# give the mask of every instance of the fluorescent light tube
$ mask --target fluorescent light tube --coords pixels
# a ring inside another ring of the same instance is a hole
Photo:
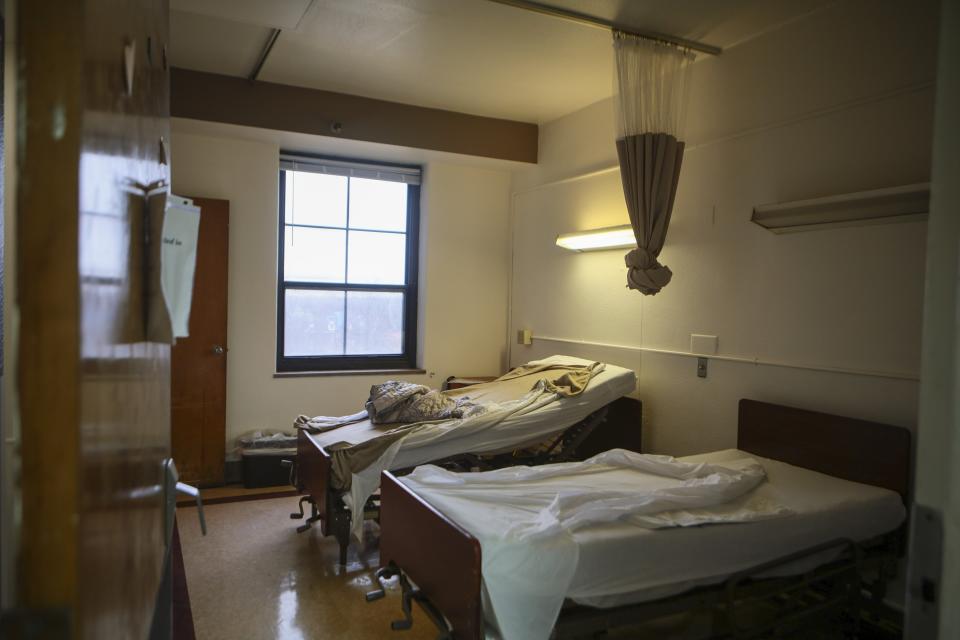
[[[557,246],[574,251],[588,251],[636,247],[636,242],[631,225],[620,226],[603,228],[579,232],[575,232],[559,235],[556,240]]]

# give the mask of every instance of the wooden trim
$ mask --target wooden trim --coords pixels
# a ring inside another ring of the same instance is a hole
[[[739,405],[738,434],[737,447],[742,450],[851,481],[887,488],[900,494],[906,502],[909,496],[911,471],[911,432],[905,428],[751,400],[741,399]]]
[[[392,564],[402,569],[421,591],[447,618],[457,640],[478,640],[483,637],[481,593],[481,548],[478,540],[452,520],[446,517],[401,483],[388,471],[381,475],[380,546],[380,562],[382,568]]]
[[[269,82],[251,82],[246,79],[173,67],[171,74],[171,112],[173,116],[269,129],[343,138],[529,163],[536,163],[538,150],[538,124],[498,119]],[[334,124],[341,126],[334,134]]]
[[[79,583],[80,445],[80,327],[78,181],[82,126],[84,4],[63,0],[51,3],[17,3],[17,137],[16,287],[20,318],[16,380],[20,415],[21,495],[22,512],[19,557],[19,605],[28,608],[64,608],[70,610],[72,630],[77,631],[76,613],[80,595]]]
[[[331,500],[334,490],[332,484],[332,459],[325,449],[319,445],[303,430],[298,430],[297,455],[297,489],[313,498],[317,510],[321,517],[321,532],[324,536],[328,535],[329,524],[332,520],[332,507]]]

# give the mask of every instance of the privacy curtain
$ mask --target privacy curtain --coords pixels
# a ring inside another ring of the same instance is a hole
[[[615,76],[615,103],[617,110],[617,148],[625,199],[637,246],[625,256],[628,287],[653,296],[669,283],[673,272],[657,261],[667,234],[678,183],[684,148],[684,126],[691,65],[694,57],[690,50],[614,30]]]

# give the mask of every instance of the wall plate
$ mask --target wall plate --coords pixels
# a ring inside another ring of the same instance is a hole
[[[940,591],[942,567],[943,528],[942,515],[937,509],[917,503],[914,503],[911,522],[906,608],[905,638],[938,638],[940,610]]]

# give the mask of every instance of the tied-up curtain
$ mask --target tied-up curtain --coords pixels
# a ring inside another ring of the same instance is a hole
[[[670,281],[673,272],[657,260],[666,237],[678,184],[684,149],[684,132],[689,78],[693,54],[685,48],[614,31],[615,73],[615,102],[617,109],[617,148],[625,199],[637,246],[625,256],[628,287],[653,296]]]

